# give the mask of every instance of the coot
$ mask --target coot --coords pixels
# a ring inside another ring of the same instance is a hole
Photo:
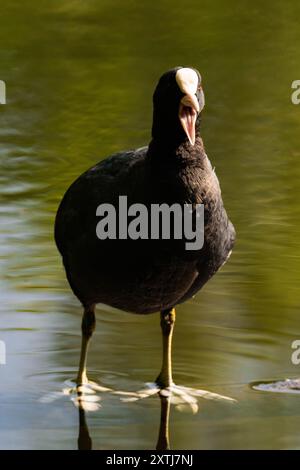
[[[171,343],[175,317],[175,306],[194,296],[228,259],[235,241],[235,230],[224,209],[218,179],[206,154],[200,134],[200,116],[205,103],[200,74],[195,68],[177,67],[162,75],[156,87],[153,98],[153,114],[152,137],[148,147],[117,153],[103,160],[84,173],[72,184],[63,197],[57,213],[55,227],[55,240],[62,257],[68,281],[74,293],[83,305],[84,310],[82,322],[82,343],[77,385],[87,383],[86,366],[87,348],[95,326],[95,304],[102,303],[136,314],[160,312],[163,343],[163,355],[161,371],[156,381],[159,388],[164,389],[173,386],[171,362]],[[127,205],[142,204],[149,209],[152,204],[171,204],[189,205],[194,209],[201,203],[204,208],[204,242],[202,248],[195,250],[187,250],[183,239],[157,237],[151,238],[115,236],[98,238],[96,229],[99,219],[97,208],[102,204],[109,204],[118,210],[119,196],[127,196]]]

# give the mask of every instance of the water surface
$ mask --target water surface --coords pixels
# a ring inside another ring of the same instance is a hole
[[[237,230],[238,241],[230,262],[196,297],[178,308],[174,344],[174,377],[177,383],[231,396],[239,400],[236,405],[202,400],[197,415],[170,410],[170,436],[172,449],[299,448],[300,403],[298,395],[272,394],[250,388],[250,383],[299,377],[300,368],[291,362],[291,343],[300,336],[299,320],[300,280],[299,140],[300,108],[291,104],[291,81],[300,78],[299,51],[300,47],[299,4],[296,0],[284,4],[277,0],[268,5],[253,1],[194,1],[181,2],[166,0],[160,2],[71,0],[33,1],[2,0],[1,8],[0,49],[0,78],[7,84],[7,104],[0,106],[0,271],[0,339],[7,344],[7,365],[0,365],[0,448],[71,449],[77,447],[78,411],[66,395],[44,403],[40,397],[62,390],[65,381],[74,378],[79,357],[81,308],[69,289],[53,239],[53,226],[56,209],[65,190],[80,173],[114,151],[143,146],[149,141],[151,122],[151,96],[157,79],[163,71],[176,65],[193,65],[201,71],[207,104],[203,116],[202,134],[208,154],[220,179],[225,204]],[[97,326],[89,356],[91,379],[118,390],[136,390],[155,378],[160,367],[161,343],[158,314],[140,317],[99,306],[97,310]],[[86,415],[94,449],[149,449],[155,446],[159,429],[160,400],[154,397],[134,403],[123,403],[116,395],[103,394],[100,410]]]

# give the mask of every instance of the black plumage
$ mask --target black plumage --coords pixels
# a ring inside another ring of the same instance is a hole
[[[164,74],[157,85],[153,99],[153,116],[152,139],[148,147],[116,154],[102,161],[81,175],[68,189],[58,209],[55,227],[55,239],[63,260],[68,280],[73,291],[83,305],[91,320],[83,323],[83,329],[90,337],[92,329],[94,304],[103,303],[134,313],[171,312],[172,308],[194,295],[226,261],[234,245],[235,231],[224,209],[218,179],[205,152],[200,133],[200,114],[204,104],[200,74],[196,71],[198,79],[196,92],[190,99],[195,101],[185,100],[184,88],[177,84],[179,67]],[[119,195],[127,195],[128,204],[143,203],[148,207],[154,203],[204,204],[205,223],[204,244],[200,250],[186,251],[183,240],[99,240],[96,234],[96,224],[99,219],[96,215],[97,206],[102,203],[110,203],[117,207]],[[182,114],[191,112],[190,123],[194,112],[194,146],[191,123],[188,134],[179,118],[179,109]]]

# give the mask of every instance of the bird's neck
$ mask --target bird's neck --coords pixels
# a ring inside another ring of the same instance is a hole
[[[147,155],[147,160],[151,166],[172,169],[190,167],[202,167],[203,161],[206,157],[202,140],[199,134],[196,138],[195,145],[193,146],[186,140],[180,143],[171,143],[166,141],[153,138],[149,145]]]
[[[146,185],[150,186],[149,193],[153,196],[154,193],[158,202],[166,202],[170,204],[176,203],[201,203],[201,197],[200,191],[201,187],[200,183],[206,175],[208,159],[205,154],[202,139],[198,137],[193,147],[188,143],[184,143],[175,148],[162,145],[154,139],[150,142],[146,158]]]

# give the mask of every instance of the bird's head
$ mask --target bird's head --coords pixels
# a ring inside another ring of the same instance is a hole
[[[201,84],[201,77],[199,72],[193,68],[181,67],[177,67],[163,74],[158,83],[153,96],[153,119],[152,134],[154,139],[159,139],[160,141],[178,144],[188,140],[190,145],[194,145],[200,122],[199,116],[204,106],[204,95]]]

